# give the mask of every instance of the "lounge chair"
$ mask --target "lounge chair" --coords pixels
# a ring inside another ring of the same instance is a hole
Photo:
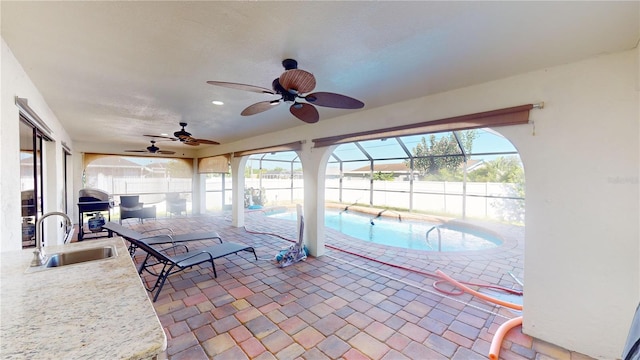
[[[184,244],[179,244],[163,249],[157,249],[151,246],[144,241],[129,239],[137,247],[146,252],[146,256],[139,268],[137,273],[142,274],[143,270],[157,277],[154,285],[150,288],[145,286],[148,291],[152,293],[157,289],[152,302],[156,301],[167,278],[170,276],[195,265],[210,262],[214,273],[214,277],[218,276],[215,268],[214,259],[223,257],[243,251],[252,252],[257,262],[257,256],[253,247],[235,243],[224,243],[189,252]],[[187,252],[172,256],[167,253],[171,250],[175,251],[178,247],[184,247]],[[162,268],[159,273],[155,271],[151,268],[162,263]]]
[[[139,241],[142,240],[149,245],[170,244],[183,243],[185,242],[212,239],[218,239],[222,245],[223,242],[219,234],[215,232],[192,233],[182,234],[175,234],[169,229],[155,229],[149,231],[159,231],[166,230],[170,233],[166,234],[146,235],[144,231],[142,233],[126,227],[114,222],[108,222],[101,228],[108,230],[108,236],[112,237],[114,233],[122,237],[130,243],[129,250],[132,257],[138,247],[134,241],[135,240]]]

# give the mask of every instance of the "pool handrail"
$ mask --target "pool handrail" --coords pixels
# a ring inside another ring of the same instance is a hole
[[[429,239],[429,235],[434,229],[437,230],[438,238],[438,251],[441,252],[441,236],[440,225],[435,225],[429,229],[426,233],[425,238],[426,236],[426,241],[430,246]]]

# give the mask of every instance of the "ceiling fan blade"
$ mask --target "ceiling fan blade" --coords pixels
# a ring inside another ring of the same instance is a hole
[[[207,81],[208,84],[218,86],[236,89],[240,90],[260,93],[275,94],[273,90],[266,88],[256,86],[237,83],[226,82],[218,81]]]
[[[175,154],[175,152],[173,151],[160,150],[156,151],[156,153],[161,154],[165,154],[169,155],[171,154]]]
[[[195,146],[199,146],[200,144],[199,142],[195,141],[196,139],[190,137],[183,140],[183,143],[186,145]]]
[[[312,91],[316,85],[316,81],[314,75],[306,71],[298,69],[294,69],[290,70],[287,70],[280,76],[279,81],[283,88],[290,92],[295,93],[306,93]]]
[[[316,108],[312,105],[304,103],[296,103],[290,106],[290,111],[294,116],[303,121],[307,123],[315,123],[319,121],[319,114]]]
[[[273,108],[280,103],[280,100],[274,100],[272,101],[267,101],[259,102],[249,106],[242,111],[241,114],[243,116],[248,116],[260,113],[269,110]]]
[[[315,105],[326,107],[338,108],[345,109],[358,109],[364,107],[364,103],[356,99],[343,95],[334,93],[326,92],[317,92],[305,96],[305,100]]]
[[[142,136],[148,137],[162,139],[173,141],[177,141],[179,140],[178,138],[161,135],[148,135],[146,134]]]
[[[194,141],[199,143],[201,144],[216,145],[220,145],[220,143],[212,140],[202,139],[193,139]]]
[[[145,150],[123,150],[126,152],[131,152],[142,153],[146,153],[149,151]]]

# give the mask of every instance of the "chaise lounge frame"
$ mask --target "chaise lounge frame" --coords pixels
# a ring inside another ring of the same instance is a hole
[[[168,234],[146,235],[145,232],[139,232],[114,222],[108,222],[101,228],[108,230],[108,236],[112,237],[114,233],[122,237],[129,242],[129,252],[132,257],[138,247],[133,240],[142,241],[149,245],[172,244],[175,246],[178,243],[182,243],[192,241],[214,239],[218,239],[222,245],[223,242],[220,236],[217,232],[190,233],[186,234],[173,234],[172,229],[157,229],[149,230],[155,232],[165,230],[169,232]]]
[[[130,243],[129,250],[131,257],[135,254],[136,249],[140,248],[146,255],[138,270],[139,275],[145,271],[157,277],[155,284],[151,288],[144,286],[150,292],[156,291],[152,301],[156,301],[167,278],[172,275],[184,270],[210,261],[216,279],[217,273],[213,260],[243,251],[252,252],[257,262],[257,256],[254,248],[246,245],[235,243],[224,243],[218,233],[214,232],[182,234],[176,235],[169,230],[172,234],[165,234],[148,236],[113,222],[108,222],[102,227],[108,230],[110,238],[114,233],[122,237]],[[191,252],[184,242],[208,239],[218,239],[221,243]],[[171,246],[160,249],[151,245],[172,244]],[[152,268],[159,264],[163,265],[160,272],[155,272]],[[178,248],[183,248],[185,252],[177,255]],[[174,256],[167,254],[170,250],[174,251]],[[154,229],[152,232],[165,229]]]
[[[194,266],[209,262],[211,264],[215,279],[217,275],[214,260],[231,254],[235,254],[241,251],[252,252],[257,262],[257,256],[253,247],[235,243],[223,243],[189,252],[187,247],[183,244],[179,244],[169,247],[161,249],[157,249],[151,246],[144,241],[140,240],[131,240],[136,246],[147,253],[138,270],[140,275],[145,271],[157,277],[156,281],[151,288],[144,286],[151,293],[156,292],[153,298],[153,302],[156,301],[164,285],[167,278],[172,275]],[[187,252],[171,256],[168,253],[169,249],[174,251],[179,247],[183,247]],[[163,265],[161,271],[156,273],[152,268],[159,264]]]

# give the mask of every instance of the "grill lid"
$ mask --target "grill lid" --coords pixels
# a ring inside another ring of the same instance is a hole
[[[79,197],[81,202],[86,201],[109,201],[110,199],[110,194],[107,193],[101,190],[88,188],[84,188],[84,189],[79,190]],[[88,198],[92,198],[93,199],[88,199]]]

